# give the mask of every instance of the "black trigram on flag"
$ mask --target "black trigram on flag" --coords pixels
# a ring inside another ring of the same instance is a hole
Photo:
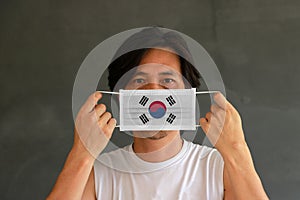
[[[143,114],[139,116],[140,120],[144,123],[142,124],[147,124],[145,123],[149,122],[149,120],[145,114]]]
[[[143,105],[144,107],[147,102],[148,102],[149,98],[145,96],[143,96],[139,102],[139,104]]]
[[[170,106],[174,105],[176,102],[172,96],[171,95],[165,99],[168,101],[168,102]]]
[[[170,114],[166,120],[168,122],[171,124],[172,124],[176,117],[174,114],[170,113]]]

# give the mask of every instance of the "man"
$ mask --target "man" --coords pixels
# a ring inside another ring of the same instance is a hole
[[[102,96],[101,92],[96,92],[90,96],[82,107],[76,119],[76,126],[73,146],[69,154],[64,167],[48,199],[169,199],[268,199],[254,167],[249,149],[244,138],[240,116],[236,110],[224,97],[220,92],[213,96],[215,103],[211,107],[211,111],[207,113],[205,117],[199,120],[202,128],[216,148],[216,150],[187,142],[180,137],[180,130],[172,131],[133,131],[134,140],[133,144],[126,147],[122,150],[117,150],[103,155],[102,158],[111,162],[126,163],[133,173],[113,169],[101,162],[95,161],[96,156],[103,151],[116,125],[116,121],[106,109],[105,105],[96,103]],[[184,54],[189,57],[188,50],[181,38],[175,34],[162,32],[156,28],[149,28],[127,39],[118,52],[135,42],[147,42],[158,48],[147,48],[129,52],[119,57],[117,51],[116,58],[109,66],[109,85],[112,90],[117,90],[121,88],[129,90],[136,89],[181,89],[199,86],[199,74],[191,64],[177,54]],[[141,168],[143,173],[136,173]],[[133,156],[123,153],[130,152]]]

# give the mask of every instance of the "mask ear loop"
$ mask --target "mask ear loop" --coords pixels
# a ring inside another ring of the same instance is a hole
[[[105,91],[97,91],[105,94],[111,94],[111,95],[115,94],[119,94],[119,92],[115,92]]]
[[[213,93],[217,93],[220,91],[200,91],[195,93],[196,95],[199,94],[208,94]]]
[[[119,92],[115,92],[105,91],[97,91],[100,92],[103,94],[107,94],[116,95],[121,94]],[[119,125],[114,126],[117,128],[118,128],[121,126]]]
[[[208,94],[217,93],[220,91],[200,91],[195,93],[196,95],[199,94],[199,95],[204,94]],[[197,128],[202,126],[200,124],[196,124],[195,127]]]

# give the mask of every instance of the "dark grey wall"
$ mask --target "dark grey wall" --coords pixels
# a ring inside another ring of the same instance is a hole
[[[208,0],[172,1],[164,2],[158,0],[152,1],[101,1],[91,0],[79,2],[50,0],[46,1],[31,0],[21,1],[1,0],[0,5],[0,107],[0,199],[43,199],[49,192],[64,162],[66,156],[72,144],[73,130],[71,103],[72,88],[76,73],[81,63],[90,50],[108,37],[127,29],[152,25],[161,25],[187,34],[203,45],[215,60],[223,77],[229,99],[238,109],[242,115],[245,133],[254,158],[257,170],[271,199],[299,199],[300,172],[299,133],[300,91],[299,87],[300,63],[300,2],[296,0],[258,0],[252,1],[230,0],[226,1]]]

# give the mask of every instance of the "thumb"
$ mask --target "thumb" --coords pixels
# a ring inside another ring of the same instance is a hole
[[[97,91],[95,92],[89,96],[87,100],[83,106],[84,107],[82,107],[85,112],[89,112],[94,109],[95,105],[97,105],[97,103],[99,100],[100,98],[101,100],[102,94],[99,92]]]

